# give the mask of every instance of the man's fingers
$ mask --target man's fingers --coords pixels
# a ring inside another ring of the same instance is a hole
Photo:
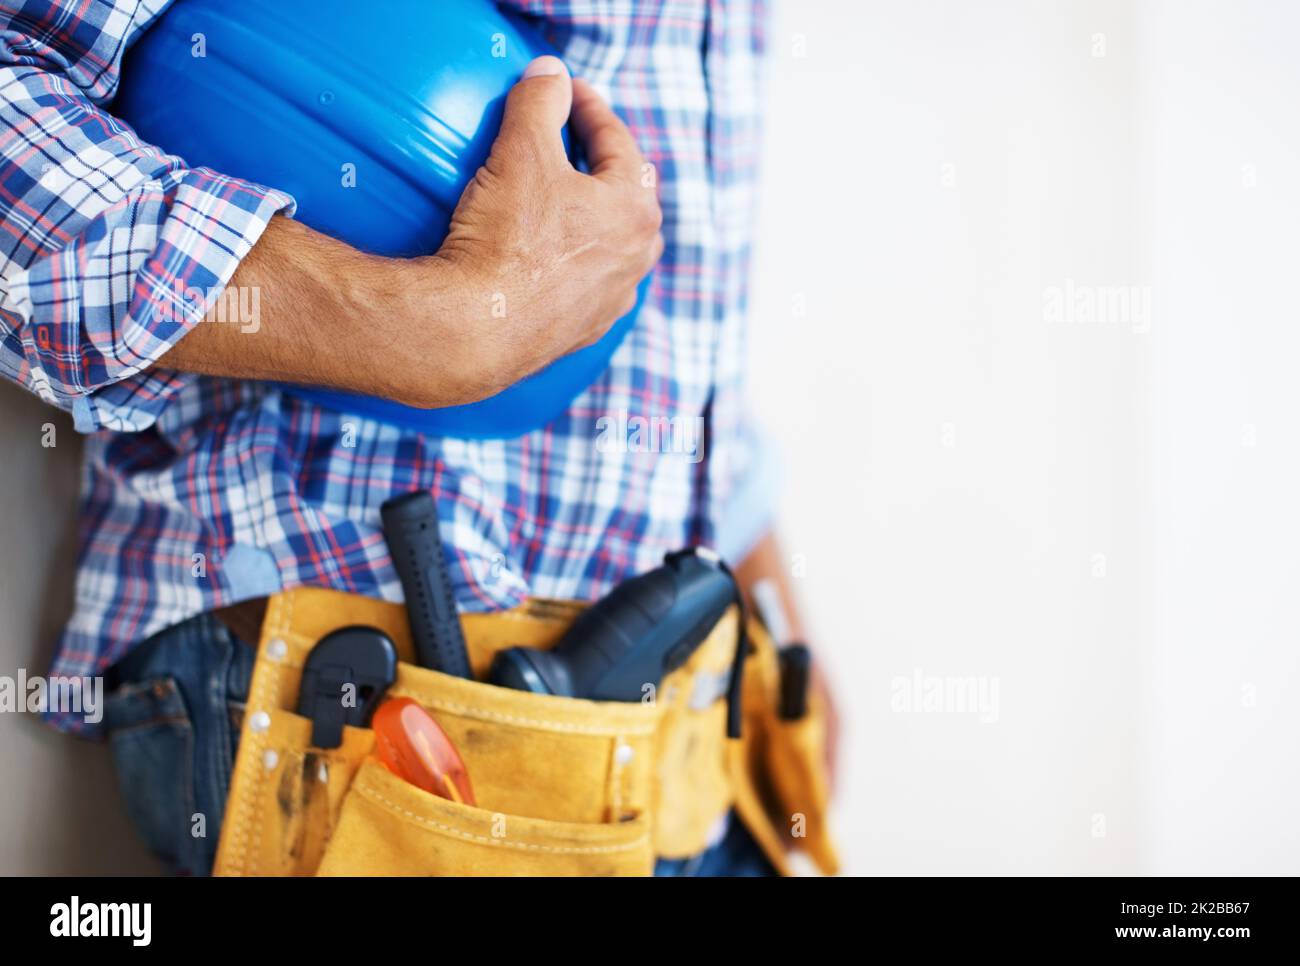
[[[645,162],[629,130],[604,101],[591,85],[579,78],[572,82],[572,123],[585,148],[591,172],[594,176],[624,180],[639,179]]]
[[[524,74],[508,94],[497,144],[503,148],[522,148],[528,153],[550,161],[558,160],[567,162],[561,132],[569,116],[573,99],[573,89],[567,68],[557,57],[547,55],[537,58],[529,64]]]

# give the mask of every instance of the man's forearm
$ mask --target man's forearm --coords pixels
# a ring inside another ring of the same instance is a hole
[[[407,388],[386,358],[387,326],[411,311],[411,267],[396,260],[367,255],[285,217],[273,217],[261,238],[240,264],[223,297],[191,332],[163,357],[158,365],[176,370],[247,379],[296,382],[399,398]],[[255,319],[233,318],[225,305],[256,306]],[[427,266],[429,293],[437,292],[434,266]]]
[[[788,626],[789,640],[774,642],[780,645],[796,641],[807,641],[806,629],[801,618],[800,608],[784,563],[779,542],[774,531],[768,531],[763,537],[735,567],[737,579],[752,611],[754,604],[752,593],[753,588],[759,581],[770,581],[777,589]]]

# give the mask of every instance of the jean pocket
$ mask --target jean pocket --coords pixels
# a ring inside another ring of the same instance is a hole
[[[129,817],[150,849],[180,874],[196,872],[197,841],[192,824],[196,812],[193,780],[194,728],[175,678],[164,677],[121,685],[105,701],[105,724],[121,790]]]

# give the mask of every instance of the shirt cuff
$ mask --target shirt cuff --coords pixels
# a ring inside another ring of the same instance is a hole
[[[182,173],[151,251],[129,280],[130,296],[125,316],[114,327],[89,326],[89,346],[84,347],[85,373],[92,390],[73,401],[73,417],[77,431],[141,431],[154,423],[171,398],[198,376],[153,368],[174,345],[204,319],[220,298],[225,310],[213,324],[242,325],[255,332],[258,322],[243,316],[256,311],[261,302],[250,293],[225,291],[231,277],[276,214],[293,215],[296,202],[287,194],[200,168]],[[110,262],[117,246],[111,241],[91,245],[82,311],[91,317],[115,310]],[[136,221],[134,245],[139,245],[139,225]],[[98,258],[106,261],[98,270],[94,263]],[[110,222],[109,235],[120,230]]]

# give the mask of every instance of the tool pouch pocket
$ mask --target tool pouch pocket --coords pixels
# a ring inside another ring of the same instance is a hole
[[[840,867],[830,827],[830,779],[826,751],[827,711],[823,698],[815,692],[809,695],[808,711],[799,720],[784,720],[777,714],[780,677],[776,648],[760,625],[752,623],[748,634],[752,649],[746,665],[744,688],[744,741],[735,743],[732,773],[736,811],[777,868],[788,874],[790,870],[786,857],[793,852],[805,853],[824,875],[836,875]]]
[[[815,729],[778,728],[773,714],[775,683],[765,668],[771,647],[760,637],[747,664],[744,696],[745,740],[726,739],[724,683],[735,653],[736,614],[726,616],[683,667],[669,675],[645,703],[587,701],[504,689],[481,682],[496,651],[513,646],[552,647],[583,607],[570,602],[534,601],[515,611],[461,616],[476,681],[416,666],[403,607],[324,589],[301,588],[272,597],[264,624],[215,867],[218,875],[647,875],[657,856],[679,858],[703,850],[719,818],[734,808],[777,867],[785,871],[784,851],[807,843],[782,837],[786,814],[802,809],[812,828],[824,828],[824,791],[807,798],[806,780],[820,755]],[[477,803],[471,807],[432,795],[390,774],[372,754],[372,732],[347,726],[340,748],[324,750],[311,747],[311,722],[294,712],[303,665],[312,646],[331,631],[357,624],[375,627],[393,639],[401,659],[389,695],[417,700],[438,721],[467,766]],[[759,773],[794,763],[781,792]]]
[[[580,823],[545,820],[465,805],[434,796],[389,773],[375,758],[364,761],[352,785],[318,871],[319,875],[430,875],[639,876],[651,873],[653,858],[648,822],[644,815],[613,823]]]
[[[587,701],[518,691],[456,677],[403,663],[388,695],[413,698],[431,712],[466,762],[478,805],[471,807],[434,796],[391,775],[373,758],[364,762],[350,790],[320,868],[321,874],[526,875],[647,875],[652,871],[653,853],[648,824],[654,738],[659,714],[655,705]]]
[[[252,875],[332,874],[441,875],[472,874],[650,874],[654,855],[649,826],[649,804],[653,793],[655,740],[662,709],[655,704],[598,702],[532,694],[447,675],[414,665],[402,607],[325,590],[303,588],[272,598],[265,622],[216,865],[217,874]],[[293,712],[304,661],[318,639],[350,623],[374,626],[392,637],[401,659],[389,696],[414,698],[437,719],[468,767],[477,803],[473,807],[440,799],[392,776],[371,754],[374,740],[369,729],[345,728],[342,747],[326,751],[310,747],[311,722]],[[464,625],[474,671],[481,677],[497,650],[509,646],[550,647],[581,608],[547,601],[522,612],[465,616]]]
[[[830,785],[825,753],[826,741],[826,710],[823,702],[813,696],[807,713],[798,720],[783,720],[774,716],[768,719],[768,728],[760,740],[763,747],[761,773],[765,778],[768,815],[788,850],[804,851],[824,874],[833,875],[838,871],[839,861],[829,828]]]

